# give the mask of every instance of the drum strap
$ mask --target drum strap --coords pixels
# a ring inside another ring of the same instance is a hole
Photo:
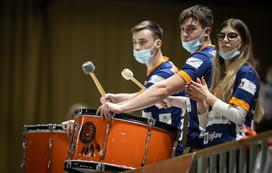
[[[151,136],[151,132],[153,127],[155,123],[155,119],[151,119],[153,118],[149,119],[148,120],[148,130],[147,134],[146,139],[145,149],[143,159],[141,165],[142,166],[144,166],[146,163],[146,157],[147,153],[150,140]]]

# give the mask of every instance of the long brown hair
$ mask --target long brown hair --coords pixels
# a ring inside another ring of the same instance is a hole
[[[233,89],[236,77],[238,71],[244,64],[248,64],[255,68],[256,68],[256,62],[253,55],[252,48],[252,41],[250,32],[248,28],[242,20],[236,19],[228,19],[222,23],[218,29],[218,34],[224,27],[228,26],[232,27],[241,37],[240,55],[232,60],[230,64],[226,67],[223,59],[217,55],[214,62],[213,69],[213,80],[211,89],[214,94],[219,98],[226,102],[229,102],[231,98],[233,93]],[[257,120],[262,116],[262,109],[258,98],[256,105],[255,113],[254,115],[254,119]],[[217,45],[218,48],[218,42]]]

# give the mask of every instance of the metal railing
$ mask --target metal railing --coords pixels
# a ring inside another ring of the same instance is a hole
[[[272,173],[272,148],[271,144],[272,138],[272,131],[268,131],[259,134],[256,136],[250,137],[237,141],[230,142],[218,145],[194,152],[183,155],[149,165],[143,167],[135,170],[126,171],[124,172],[137,173],[157,173],[155,172],[164,173],[227,173]]]
[[[260,173],[272,173],[272,148],[269,149],[269,141],[272,141],[272,131],[267,132],[261,133],[256,136],[222,144],[195,152],[195,155],[192,166],[189,173]]]

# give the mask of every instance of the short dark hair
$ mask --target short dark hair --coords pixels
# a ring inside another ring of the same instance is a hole
[[[196,5],[186,9],[183,11],[182,12],[179,17],[179,24],[181,25],[186,19],[191,18],[199,22],[203,28],[206,27],[211,27],[212,29],[213,23],[213,14],[211,10],[208,7],[200,5]]]
[[[131,33],[134,34],[136,32],[138,32],[145,29],[149,29],[153,34],[153,36],[156,40],[158,38],[162,40],[163,38],[163,31],[159,24],[156,23],[152,21],[143,21],[136,25],[131,29]]]

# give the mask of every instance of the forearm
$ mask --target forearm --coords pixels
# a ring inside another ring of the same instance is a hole
[[[118,103],[126,101],[130,99],[131,99],[139,94],[138,92],[136,93],[122,93],[116,94],[117,99]]]
[[[209,107],[206,103],[205,101],[198,101],[197,104],[197,110],[199,114],[203,114],[207,112]]]
[[[198,113],[199,124],[201,128],[202,127],[204,129],[206,129],[207,124],[207,120],[208,110],[207,111],[201,114]]]
[[[122,104],[123,111],[121,112],[127,112],[139,110],[151,106],[164,99],[168,96],[166,89],[157,85],[153,85],[142,93],[133,98],[127,101]]]
[[[214,104],[212,108],[212,111],[214,111],[220,114],[221,114],[228,119],[234,123],[237,124],[243,123],[245,119],[247,112],[243,108],[239,107],[235,107],[222,101],[223,100],[218,99]]]
[[[187,97],[179,96],[171,96],[167,98],[170,99],[171,105],[171,106],[178,107],[183,109],[187,109],[187,105],[185,104],[187,104],[186,100],[188,99]]]
[[[218,98],[211,93],[207,93],[209,94],[206,96],[206,99],[202,100],[212,107],[214,104],[218,99]]]
[[[183,78],[176,74],[169,78],[153,85],[142,93],[122,104],[122,108],[121,108],[123,112],[128,112],[142,109],[153,105],[173,94],[179,91],[183,90],[186,83]]]

